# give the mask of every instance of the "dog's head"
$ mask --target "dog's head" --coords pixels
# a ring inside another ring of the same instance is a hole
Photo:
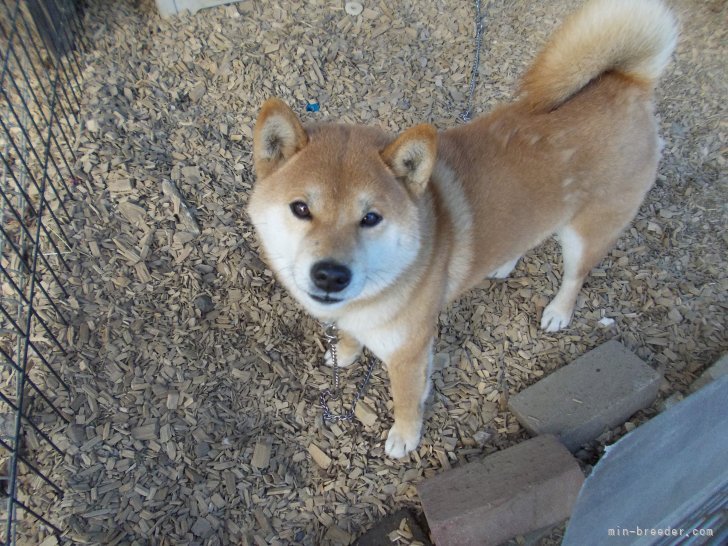
[[[409,129],[393,140],[381,130],[362,126],[322,125],[304,127],[289,107],[279,100],[270,98],[261,108],[254,132],[254,157],[257,181],[248,209],[269,263],[285,286],[311,313],[320,318],[333,318],[350,303],[374,297],[405,273],[414,262],[420,247],[421,208],[417,205],[424,195],[436,158],[437,136],[432,125],[420,125]]]

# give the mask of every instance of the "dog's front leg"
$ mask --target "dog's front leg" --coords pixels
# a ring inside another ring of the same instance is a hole
[[[385,448],[387,455],[394,458],[400,458],[416,448],[419,443],[422,429],[424,404],[429,394],[430,388],[430,374],[432,362],[432,340],[430,339],[413,349],[411,342],[396,352],[386,365],[389,374],[394,405],[394,424],[390,430],[386,441]]]
[[[340,330],[338,334],[338,340],[336,344],[337,366],[342,368],[349,366],[358,359],[362,351],[362,346],[359,341],[345,331]],[[325,353],[325,361],[328,366],[333,366],[334,364],[331,348],[328,348]]]

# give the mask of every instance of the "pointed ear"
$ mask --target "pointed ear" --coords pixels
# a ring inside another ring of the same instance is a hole
[[[430,124],[420,124],[405,131],[382,151],[381,155],[386,164],[390,167],[396,176],[404,181],[407,186],[415,195],[419,195],[426,187],[435,164],[437,152],[437,130]]]
[[[255,125],[253,149],[255,168],[259,177],[263,178],[269,175],[293,155],[304,147],[308,141],[308,135],[294,112],[282,101],[272,97],[266,101],[261,108]]]

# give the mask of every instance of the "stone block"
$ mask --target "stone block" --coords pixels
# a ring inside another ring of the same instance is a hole
[[[575,451],[584,444],[595,439],[607,429],[621,424],[637,411],[651,404],[656,399],[662,376],[616,341],[612,340],[589,352],[509,399],[509,408],[527,430],[533,434],[555,434],[570,450]]]
[[[528,440],[508,449],[493,454],[483,459],[443,473],[420,484],[418,490],[434,542],[438,545],[477,546],[497,545],[511,538],[553,525],[568,518],[584,478],[578,464],[568,451],[554,436],[546,435]]]

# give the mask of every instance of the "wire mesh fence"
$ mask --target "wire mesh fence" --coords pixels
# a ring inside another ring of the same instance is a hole
[[[67,323],[58,302],[67,295],[60,273],[69,267],[63,255],[70,246],[66,228],[71,218],[65,204],[73,186],[74,138],[77,121],[83,40],[81,29],[82,6],[74,0],[2,0],[0,8],[0,285],[2,289],[0,310],[0,496],[0,544],[15,544],[20,536],[41,529],[47,534],[61,534],[60,523],[51,521],[49,506],[62,500],[63,489],[52,477],[54,468],[63,462],[64,452],[52,438],[51,428],[68,420],[54,403],[53,391],[69,389],[58,372],[60,359],[65,353],[63,340],[57,337],[58,327]]]

